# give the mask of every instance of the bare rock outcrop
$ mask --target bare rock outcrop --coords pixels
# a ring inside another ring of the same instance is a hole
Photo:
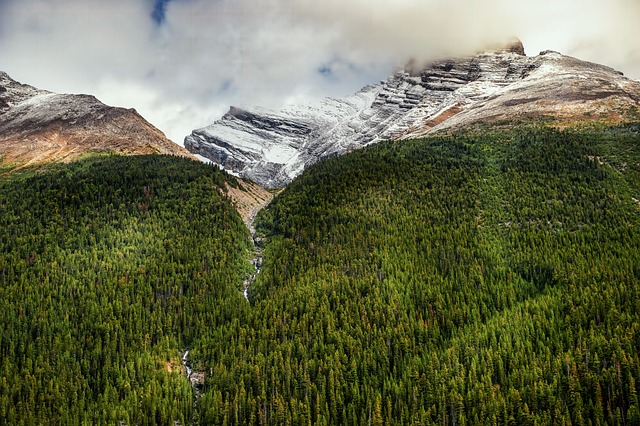
[[[549,51],[527,58],[521,41],[515,40],[506,46],[464,58],[437,60],[423,67],[410,64],[379,84],[366,87],[354,95],[344,98],[327,98],[315,104],[292,107],[277,111],[254,108],[241,109],[233,107],[219,120],[207,127],[193,131],[185,140],[185,147],[192,152],[205,156],[231,172],[269,188],[283,187],[307,167],[324,157],[342,154],[381,140],[422,137],[439,131],[466,127],[481,122],[534,120],[548,116],[562,123],[595,120],[620,121],[626,119],[625,114],[640,105],[640,82],[630,80],[611,68]]]

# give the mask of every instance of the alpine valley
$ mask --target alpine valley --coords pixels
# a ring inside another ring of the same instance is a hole
[[[234,107],[217,122],[186,137],[184,147],[217,163],[203,164],[132,110],[109,107],[88,95],[59,95],[18,83],[0,72],[0,424],[17,425],[180,425],[285,424],[352,425],[412,424],[431,425],[640,425],[640,109],[640,84],[609,68],[548,51],[529,58],[518,41],[470,57],[407,65],[379,84],[368,86],[352,96],[274,111]]]

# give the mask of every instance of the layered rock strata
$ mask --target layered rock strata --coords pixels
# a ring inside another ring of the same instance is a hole
[[[623,120],[627,113],[640,105],[640,83],[626,78],[620,73],[608,67],[580,60],[551,51],[542,52],[538,56],[526,57],[521,43],[517,42],[507,47],[464,58],[439,60],[420,68],[412,64],[396,72],[385,81],[364,88],[354,95],[344,98],[327,98],[315,104],[289,107],[277,112],[254,107],[244,109],[233,107],[219,120],[207,127],[193,131],[185,140],[185,147],[192,152],[206,157],[235,174],[250,179],[267,188],[283,187],[307,167],[324,157],[342,154],[381,140],[414,138],[449,129],[459,128],[483,122],[526,120],[551,117],[562,122],[568,122],[598,119]]]

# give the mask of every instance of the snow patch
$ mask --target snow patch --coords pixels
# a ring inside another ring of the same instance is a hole
[[[199,154],[194,154],[195,157],[202,162],[206,164],[215,164],[212,160],[203,156]]]

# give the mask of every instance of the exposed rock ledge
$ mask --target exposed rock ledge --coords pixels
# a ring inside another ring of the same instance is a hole
[[[541,117],[553,117],[560,121],[570,122],[600,119],[619,121],[625,119],[625,112],[638,107],[640,100],[640,83],[627,79],[620,73],[610,68],[548,51],[533,57],[525,57],[522,43],[515,41],[506,47],[465,58],[439,60],[417,70],[408,67],[395,73],[380,84],[366,87],[354,95],[341,99],[328,98],[311,105],[302,105],[274,111],[257,108],[232,108],[219,120],[207,127],[196,130],[185,139],[185,148],[206,157],[233,173],[256,182],[266,188],[276,188],[286,185],[307,167],[324,157],[342,154],[381,140],[419,137],[443,130],[463,127],[486,121],[535,119]]]

